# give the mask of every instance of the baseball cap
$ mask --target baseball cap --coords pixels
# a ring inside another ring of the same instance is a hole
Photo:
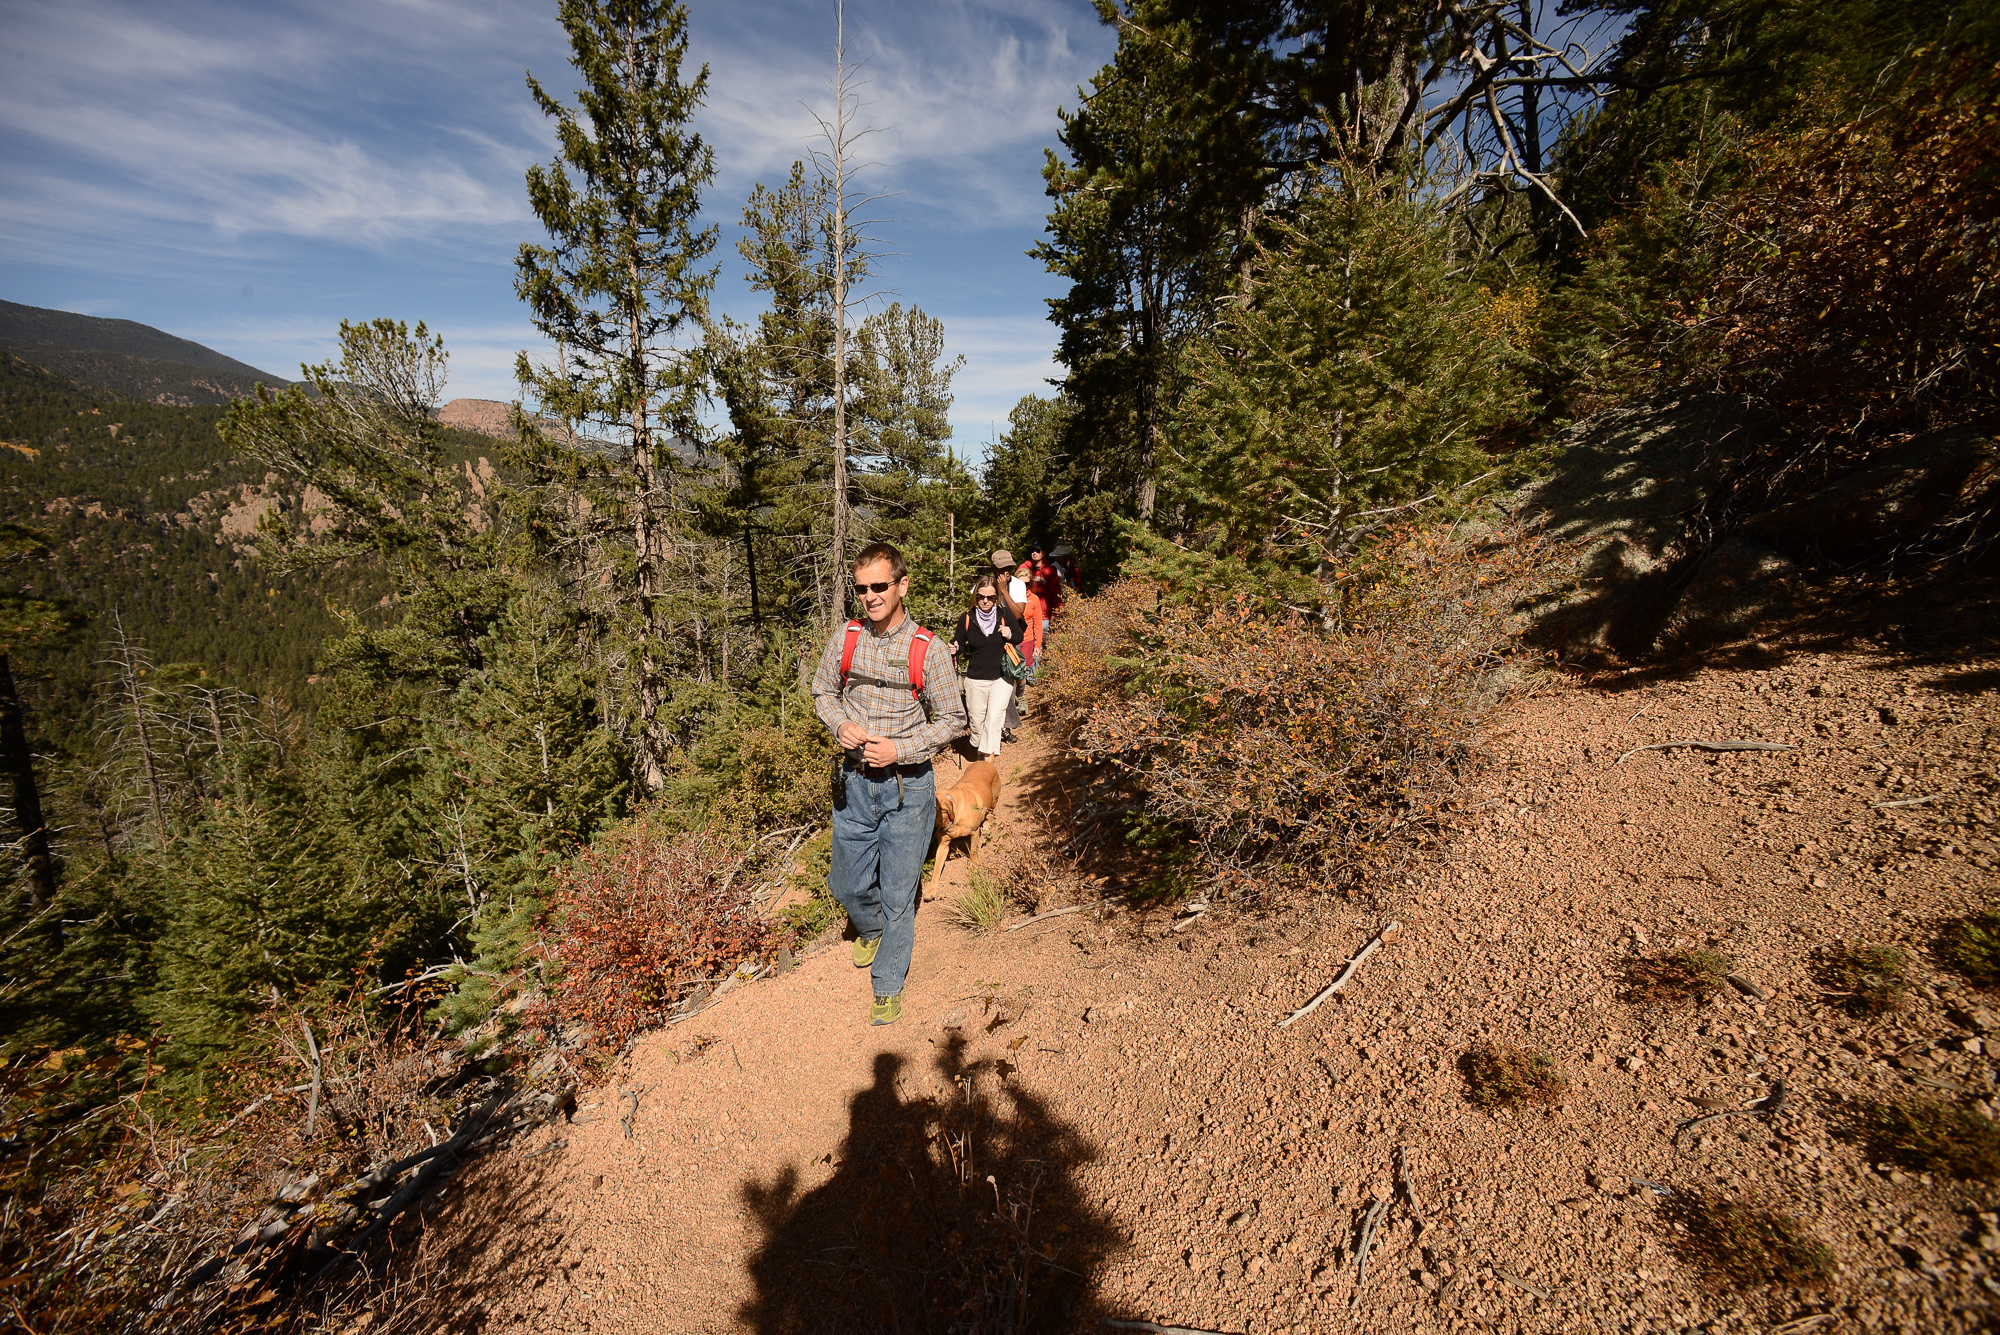
[[[992,552],[990,558],[995,568],[1013,568],[1016,563],[1011,553],[1003,548]]]

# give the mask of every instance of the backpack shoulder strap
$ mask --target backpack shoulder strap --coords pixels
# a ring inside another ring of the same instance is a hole
[[[859,620],[850,620],[846,625],[844,643],[841,656],[839,674],[841,687],[844,691],[858,643],[861,626]]]
[[[934,636],[919,624],[914,630],[908,652],[908,674],[913,695],[920,699],[925,677],[925,662],[929,646]]]

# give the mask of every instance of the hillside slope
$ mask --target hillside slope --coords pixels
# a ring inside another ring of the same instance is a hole
[[[289,382],[199,344],[134,321],[102,318],[0,301],[0,349],[61,375],[144,401],[177,405],[224,404],[251,393],[258,382],[278,388]]]
[[[491,1330],[634,1331],[942,1330],[967,1287],[1018,1280],[1039,1330],[1096,1329],[1098,1315],[1220,1332],[1755,1329],[1794,1319],[1820,1331],[1984,1329],[2000,1231],[1982,1227],[1985,1190],[1895,1165],[1858,1130],[1866,1110],[1897,1097],[1994,1097],[1985,999],[1929,954],[1941,922],[1991,901],[1995,660],[1937,662],[1889,651],[1792,649],[1753,666],[1589,685],[1555,678],[1493,720],[1484,771],[1461,797],[1448,839],[1378,886],[1378,905],[1323,901],[1265,915],[1090,912],[974,939],[926,905],[903,1023],[870,1030],[844,946],[808,958],[797,972],[730,994],[686,1024],[647,1036],[560,1127],[481,1167],[428,1246],[449,1259],[446,1305],[477,1301]],[[1687,1211],[1724,1197],[1786,1212],[1830,1248],[1837,1268],[1825,1288],[1773,1287],[1739,1297],[1708,1285]],[[1569,1085],[1557,1108],[1486,1112],[1469,1101],[1465,1059],[1482,1042],[1546,1052]],[[1726,988],[1697,1006],[1635,1005],[1623,982],[1633,961],[1693,947],[1717,949],[1764,998]],[[1823,962],[1846,941],[1905,950],[1913,987],[1900,1010],[1858,1015],[1824,981]],[[1062,773],[1024,747],[990,857],[1018,861],[1039,836],[1036,810]],[[1275,1028],[1389,920],[1401,923],[1338,998],[1290,1029]],[[1758,738],[1792,746],[1785,752],[1627,751],[1680,738]],[[1781,1110],[1676,1129],[1709,1111],[1755,1108],[1784,1085]],[[1361,1283],[1360,1235],[1373,1203],[1384,1205]],[[953,1160],[976,1208],[952,1204]]]

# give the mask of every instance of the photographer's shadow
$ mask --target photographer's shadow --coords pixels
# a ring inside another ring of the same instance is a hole
[[[749,1263],[757,1294],[739,1314],[754,1330],[772,1335],[829,1335],[834,1332],[1054,1331],[1070,1328],[1083,1310],[1093,1269],[1119,1241],[1109,1218],[1083,1204],[1075,1186],[1075,1169],[1096,1157],[1093,1147],[1042,1103],[1008,1082],[1008,1062],[966,1062],[964,1039],[954,1036],[939,1054],[937,1068],[951,1094],[905,1097],[896,1084],[905,1059],[888,1053],[876,1056],[873,1084],[853,1099],[848,1133],[834,1156],[835,1176],[816,1189],[800,1192],[798,1169],[788,1167],[769,1184],[747,1183],[742,1194],[764,1230],[764,1240]]]

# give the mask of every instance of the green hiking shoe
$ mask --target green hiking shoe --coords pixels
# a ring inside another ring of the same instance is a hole
[[[892,1024],[901,1017],[902,1007],[900,993],[887,997],[876,997],[871,1008],[870,1024],[876,1026]]]
[[[879,950],[881,939],[879,935],[874,938],[857,938],[853,945],[853,963],[856,968],[865,968],[871,966]]]

